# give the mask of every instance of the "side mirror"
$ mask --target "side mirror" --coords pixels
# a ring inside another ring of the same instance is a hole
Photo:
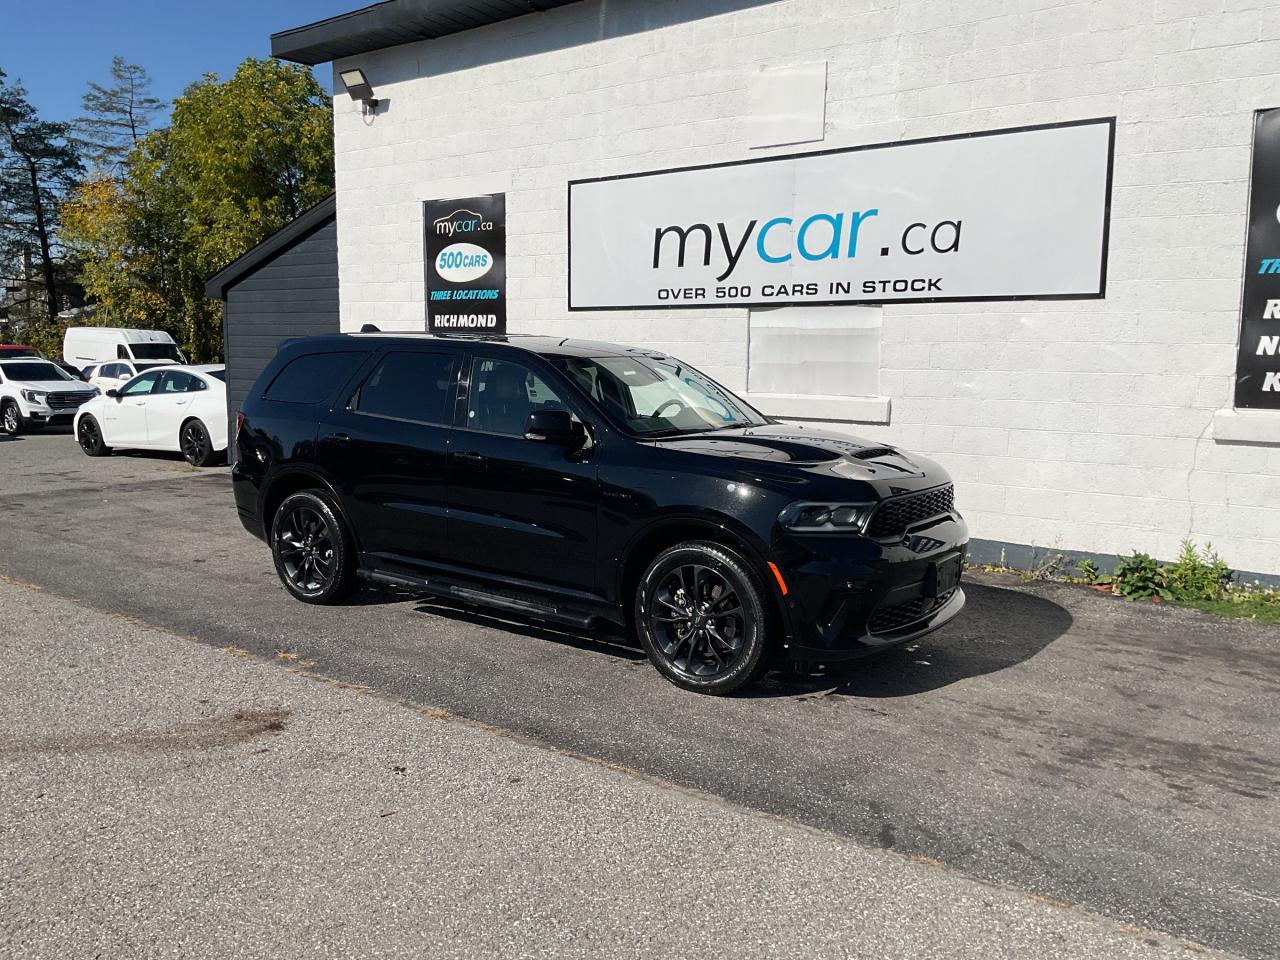
[[[532,412],[526,421],[525,438],[529,440],[551,443],[575,449],[584,445],[587,438],[586,429],[580,421],[575,420],[569,411],[560,409],[545,409]]]
[[[119,399],[119,394],[117,389],[112,388],[105,391],[105,396],[111,398]]]

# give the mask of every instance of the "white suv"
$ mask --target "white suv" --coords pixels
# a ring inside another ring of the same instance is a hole
[[[0,431],[13,436],[33,427],[71,423],[80,406],[99,394],[98,390],[74,378],[52,362],[33,357],[0,360]]]

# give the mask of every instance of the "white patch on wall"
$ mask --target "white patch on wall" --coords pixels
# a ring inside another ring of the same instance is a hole
[[[751,148],[758,148],[823,140],[825,136],[825,117],[827,82],[827,62],[823,61],[783,67],[763,67],[752,77],[747,122],[747,142]]]
[[[874,396],[880,393],[880,348],[883,311],[881,307],[842,306],[838,307],[803,307],[751,310],[748,364],[748,394],[773,394],[838,397]]]

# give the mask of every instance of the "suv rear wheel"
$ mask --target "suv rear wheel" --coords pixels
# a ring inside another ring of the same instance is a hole
[[[716,542],[689,542],[666,549],[653,560],[640,580],[635,601],[635,623],[644,650],[658,671],[678,686],[693,691],[718,695],[728,694],[757,679],[765,671],[769,638],[767,606],[761,582],[744,559]]]
[[[327,495],[318,490],[305,490],[288,496],[280,505],[273,518],[270,543],[276,570],[286,589],[296,598],[305,602],[324,605],[335,603],[352,592],[356,581],[356,559],[352,538]]]

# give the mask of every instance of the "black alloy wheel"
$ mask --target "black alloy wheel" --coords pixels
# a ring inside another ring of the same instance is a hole
[[[767,664],[768,615],[760,582],[743,559],[719,544],[696,542],[669,548],[656,558],[643,576],[636,598],[636,624],[644,649],[657,669],[670,680],[683,688],[713,694],[727,694],[758,678]]]
[[[190,465],[199,467],[208,466],[214,462],[214,452],[212,442],[207,430],[200,420],[191,420],[183,425],[180,437],[180,447],[184,457]]]
[[[105,456],[111,453],[111,448],[106,446],[99,425],[94,417],[90,415],[85,415],[80,420],[77,427],[77,439],[80,447],[85,454],[92,457],[98,457]]]
[[[284,585],[293,596],[306,602],[320,604],[332,603],[349,593],[354,584],[355,563],[351,540],[329,499],[319,491],[304,491],[287,497],[277,511],[272,525],[271,548],[277,572]]]
[[[5,433],[11,436],[15,436],[22,432],[22,417],[16,402],[11,400],[4,403],[3,407],[0,411],[0,428]]]

